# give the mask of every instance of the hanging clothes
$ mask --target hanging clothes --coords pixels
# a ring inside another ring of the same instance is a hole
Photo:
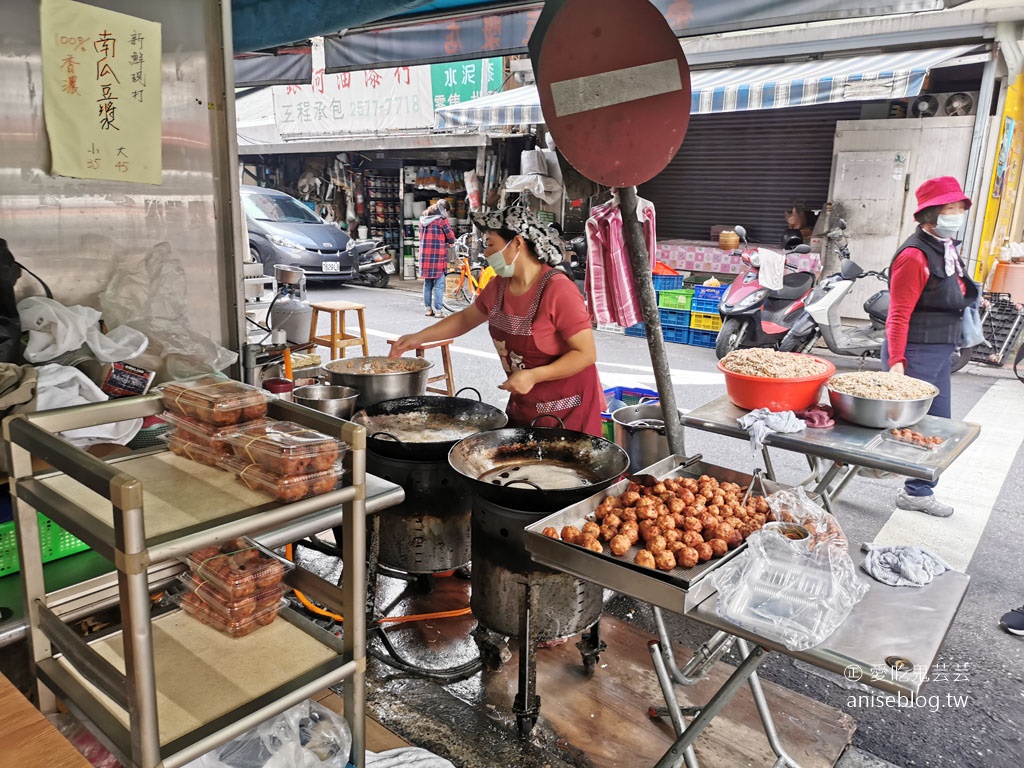
[[[616,197],[611,201],[594,207],[586,224],[586,234],[588,250],[588,262],[585,284],[590,314],[593,321],[600,324],[613,323],[627,327],[643,321],[638,293],[632,271],[622,223],[621,211]],[[655,210],[652,202],[639,197],[637,212],[642,221],[645,241],[652,270],[655,262],[656,246]]]

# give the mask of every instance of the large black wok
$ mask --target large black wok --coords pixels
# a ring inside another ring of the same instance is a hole
[[[629,465],[629,455],[615,443],[580,432],[555,428],[530,427],[526,428],[506,428],[483,432],[464,439],[454,445],[448,455],[451,467],[464,476],[473,492],[488,500],[511,509],[527,511],[554,511],[570,505],[608,487],[626,471]],[[579,482],[569,487],[545,487],[545,468],[566,468],[580,474]],[[533,467],[537,468],[536,483],[531,477]]]
[[[467,398],[440,396],[418,396],[399,398],[378,402],[355,413],[351,420],[367,429],[367,448],[380,456],[411,461],[443,461],[454,444],[466,437],[481,431],[503,427],[507,422],[507,416],[502,410],[480,401]]]

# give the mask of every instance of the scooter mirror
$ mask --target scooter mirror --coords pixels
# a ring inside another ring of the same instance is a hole
[[[734,232],[739,236],[741,240],[746,241],[747,232],[743,226],[738,225],[733,228]]]
[[[862,268],[853,261],[849,259],[845,259],[840,266],[840,274],[844,279],[851,280],[861,275],[863,271]]]

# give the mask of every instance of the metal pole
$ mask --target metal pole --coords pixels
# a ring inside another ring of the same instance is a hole
[[[645,241],[642,224],[637,217],[638,200],[635,187],[625,187],[618,190],[626,246],[635,282],[638,291],[655,380],[660,399],[669,446],[672,453],[685,456],[683,429],[678,419],[669,416],[678,412],[661,326],[656,297],[652,281],[648,250]]]

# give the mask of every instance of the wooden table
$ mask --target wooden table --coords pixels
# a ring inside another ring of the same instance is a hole
[[[91,768],[90,764],[30,702],[20,692],[6,677],[0,674],[0,722],[4,723],[3,747],[0,751],[0,768]]]

